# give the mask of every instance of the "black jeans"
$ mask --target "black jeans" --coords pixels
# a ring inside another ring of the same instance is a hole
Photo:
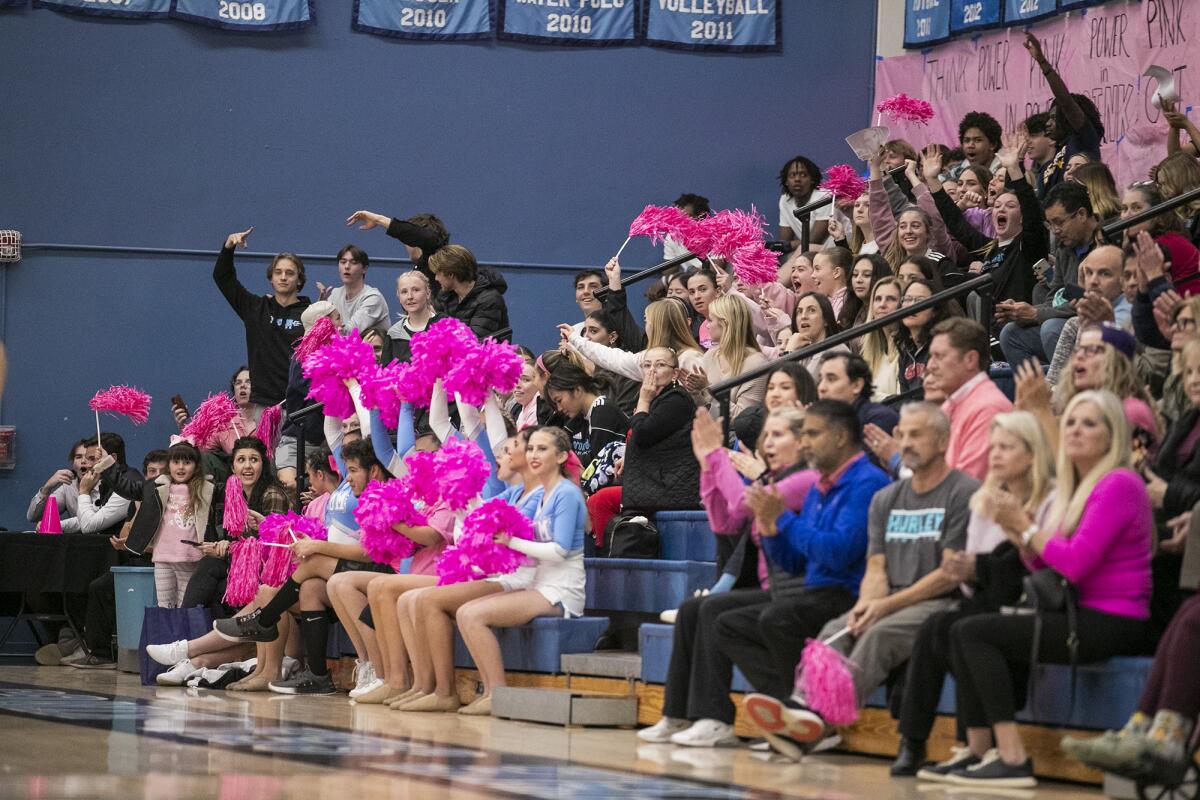
[[[89,651],[105,658],[114,659],[113,638],[116,628],[115,595],[115,578],[110,570],[89,583],[87,594],[87,604],[83,635],[85,645]],[[136,556],[123,552],[120,557],[121,566],[152,566],[150,556]]]
[[[950,654],[950,631],[952,624],[982,611],[973,609],[965,600],[962,606],[933,614],[923,624],[917,634],[906,671],[899,714],[898,728],[901,735],[914,741],[924,742],[928,739],[937,716],[937,707],[943,687],[946,673],[952,670]],[[963,683],[957,682],[955,691],[961,695]],[[957,701],[956,708],[961,707],[961,701]]]
[[[958,712],[963,724],[970,728],[982,728],[1014,720],[1018,705],[1016,698],[1027,684],[1035,618],[1031,615],[980,614],[955,622],[950,628],[952,668],[960,687]],[[1147,621],[1080,608],[1077,614],[1078,664],[1097,662],[1114,656],[1137,654],[1144,638]],[[1070,658],[1067,646],[1068,626],[1066,613],[1043,613],[1042,633],[1039,649],[1039,663],[1068,665]]]
[[[794,673],[808,639],[818,635],[825,624],[849,610],[854,605],[855,597],[842,588],[830,586],[802,589],[775,600],[764,606],[738,608],[722,614],[716,619],[716,644],[722,655],[736,664],[756,691],[784,700],[794,692]]]
[[[223,604],[230,559],[211,556],[204,556],[197,564],[197,568],[190,579],[184,593],[182,608],[189,608],[197,606],[210,607],[220,616],[227,616],[228,612]]]
[[[736,589],[725,593],[690,598],[679,607],[675,625],[672,653],[664,693],[663,716],[693,720],[708,718],[732,724],[737,710],[729,698],[733,666],[729,658],[719,651],[713,639],[717,617],[734,609],[752,608],[761,609],[770,603],[770,593],[760,589]]]

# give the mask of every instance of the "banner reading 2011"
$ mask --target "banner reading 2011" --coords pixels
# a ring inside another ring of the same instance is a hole
[[[434,40],[466,40],[491,37],[493,22],[492,0],[355,0],[352,26],[354,30],[398,38]]]
[[[162,18],[168,16],[172,0],[35,0],[34,8],[43,8],[72,13],[89,14],[99,16],[121,17],[146,19],[153,18]],[[0,5],[5,5],[4,0],[0,0]]]
[[[636,36],[636,0],[558,0],[550,4],[542,0],[500,0],[499,10],[498,33],[499,38],[552,44],[607,45],[634,43]]]
[[[716,50],[734,52],[779,50],[781,46],[781,13],[777,0],[644,0],[644,26],[646,43],[655,46],[694,50]]]
[[[170,15],[175,18],[232,30],[253,31],[271,31],[295,29],[309,26],[315,22],[314,0],[172,0]]]

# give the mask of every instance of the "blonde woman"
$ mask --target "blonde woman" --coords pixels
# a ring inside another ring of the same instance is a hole
[[[1146,632],[1151,591],[1150,561],[1154,532],[1150,501],[1141,477],[1131,469],[1130,435],[1121,401],[1113,392],[1088,390],[1073,396],[1063,414],[1057,467],[1057,492],[1046,523],[1039,524],[1012,493],[990,489],[981,506],[1003,529],[1032,571],[1052,570],[1073,585],[1078,605],[1072,633],[1066,612],[1044,611],[1037,615],[981,614],[955,623],[950,629],[951,661],[959,686],[959,712],[967,729],[968,753],[946,771],[922,776],[961,785],[1027,788],[1036,785],[1032,761],[1027,755],[1015,720],[1017,687],[1025,680],[1036,624],[1040,627],[1039,663],[1088,663],[1138,652]]]
[[[861,338],[861,355],[871,369],[873,390],[871,400],[877,402],[899,393],[899,354],[894,340],[895,324],[887,328],[869,332]],[[899,310],[903,287],[899,277],[885,277],[878,280],[872,288],[868,299],[866,323]]]
[[[1045,522],[1054,497],[1053,486],[1054,467],[1052,454],[1038,421],[1031,413],[1017,411],[996,415],[989,428],[988,474],[983,484],[972,497],[966,550],[949,554],[942,567],[960,582],[964,600],[956,607],[933,615],[918,631],[905,682],[898,727],[902,737],[899,754],[891,769],[894,776],[912,776],[921,768],[946,672],[950,670],[948,637],[951,626],[961,618],[998,611],[1002,605],[1010,604],[1021,588],[1020,576],[1023,572],[1014,548],[996,549],[1008,538],[994,517],[987,498],[1000,491],[1016,499],[1022,510],[1039,523]],[[969,751],[957,747],[949,760],[930,768],[935,771],[951,768]]]
[[[641,364],[647,351],[656,348],[665,347],[675,352],[681,368],[691,372],[700,366],[704,353],[691,333],[684,305],[680,300],[668,297],[651,303],[646,308],[644,321],[647,339],[646,350],[636,353],[631,353],[615,347],[609,347],[589,340],[574,331],[571,325],[563,323],[558,326],[562,342],[572,350],[596,365],[622,376],[641,382],[642,378]]]
[[[402,310],[396,323],[387,330],[380,359],[381,364],[387,364],[395,360],[406,362],[411,359],[411,339],[415,334],[425,331],[429,325],[444,317],[435,311],[432,304],[433,292],[429,278],[417,269],[403,274],[397,280],[396,295]]]
[[[715,300],[709,308],[709,332],[715,346],[704,354],[700,368],[687,373],[683,381],[692,394],[704,391],[710,386],[762,366],[768,362],[757,344],[748,308],[740,298],[724,296]],[[766,388],[766,375],[733,388],[730,397],[730,419],[735,418],[746,409],[762,403]]]

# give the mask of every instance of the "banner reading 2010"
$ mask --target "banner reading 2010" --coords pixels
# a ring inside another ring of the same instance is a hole
[[[493,25],[493,10],[491,0],[375,0],[355,0],[352,26],[354,30],[397,38],[435,40],[466,40],[491,37]]]
[[[636,38],[636,0],[556,0],[550,4],[543,0],[500,0],[498,30],[499,38],[552,44],[607,45],[633,43]]]
[[[315,22],[314,0],[172,0],[170,16],[176,18],[231,30],[258,31],[286,30],[305,27]]]
[[[781,46],[780,11],[777,0],[644,0],[645,36],[647,44],[680,49],[736,52],[778,50]]]

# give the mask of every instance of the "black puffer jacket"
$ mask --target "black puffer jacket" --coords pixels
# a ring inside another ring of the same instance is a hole
[[[622,477],[622,505],[624,510],[646,511],[696,509],[701,507],[699,489],[699,466],[693,454],[690,435],[696,410],[695,402],[687,391],[677,384],[662,390],[651,403],[649,411],[635,414],[630,423],[631,432],[625,451],[625,465]]]
[[[478,338],[482,339],[510,326],[508,312],[503,295],[507,288],[507,283],[499,273],[488,269],[480,269],[472,290],[461,301],[453,291],[442,291],[435,300],[434,306],[437,311],[447,316],[453,317],[467,324]],[[511,340],[511,334],[502,338]]]

